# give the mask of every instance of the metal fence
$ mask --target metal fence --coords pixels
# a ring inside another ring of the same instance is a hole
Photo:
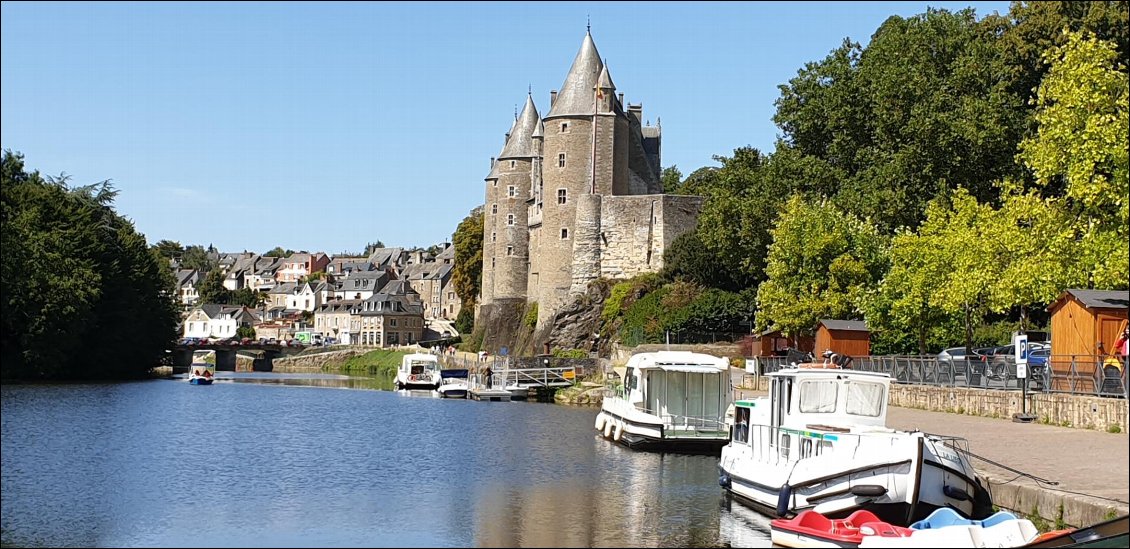
[[[1015,360],[1012,356],[986,357],[967,359],[939,360],[937,356],[887,355],[853,357],[848,366],[852,370],[887,373],[895,383],[1006,390],[1022,390],[1022,380],[1018,378]],[[1029,391],[1126,398],[1128,391],[1128,359],[1088,355],[1051,355],[1045,365],[1029,365],[1027,381]],[[788,357],[748,357],[761,376],[790,366],[796,362]]]

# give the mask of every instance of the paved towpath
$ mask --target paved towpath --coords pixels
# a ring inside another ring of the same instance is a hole
[[[1040,485],[1046,489],[1080,493],[1102,498],[1119,500],[1123,510],[1130,507],[1130,441],[1126,433],[1112,433],[1031,423],[1016,423],[1008,420],[895,407],[888,410],[888,426],[898,429],[913,430],[964,437],[969,441],[972,453],[1046,480],[1060,482],[1057,486]],[[998,479],[1009,480],[1018,474],[976,459],[973,464],[977,469]],[[1037,484],[1029,479],[1021,478],[1014,482]]]

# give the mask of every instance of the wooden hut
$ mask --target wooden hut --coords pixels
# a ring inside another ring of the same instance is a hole
[[[803,335],[792,338],[787,337],[778,329],[768,329],[756,335],[752,346],[753,356],[786,356],[788,348],[794,348],[802,352],[814,352],[814,338],[810,335]]]
[[[816,334],[814,351],[818,356],[829,349],[836,353],[853,357],[868,356],[870,352],[869,330],[865,321],[824,319],[819,321]]]
[[[1096,365],[1115,350],[1114,344],[1127,324],[1130,307],[1130,291],[1068,289],[1047,308],[1050,315],[1051,347],[1050,360],[1053,372],[1053,390],[1091,391],[1095,389],[1092,378],[1097,381]]]

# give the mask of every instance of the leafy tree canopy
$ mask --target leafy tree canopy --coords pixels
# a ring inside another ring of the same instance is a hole
[[[69,187],[66,175],[54,179],[25,171],[23,156],[8,150],[3,153],[0,188],[0,309],[0,378],[9,379],[128,378],[143,376],[163,358],[175,339],[176,313],[174,282],[168,263],[127,220],[111,208],[116,192],[108,182],[78,187]]]

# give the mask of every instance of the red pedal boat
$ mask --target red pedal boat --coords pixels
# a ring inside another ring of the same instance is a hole
[[[791,519],[775,519],[771,521],[771,539],[774,544],[786,547],[803,548],[851,548],[858,547],[864,535],[874,535],[886,537],[905,537],[910,535],[914,530],[891,525],[881,521],[871,512],[864,510],[856,511],[845,519],[830,519],[819,513],[811,510],[804,510]]]

